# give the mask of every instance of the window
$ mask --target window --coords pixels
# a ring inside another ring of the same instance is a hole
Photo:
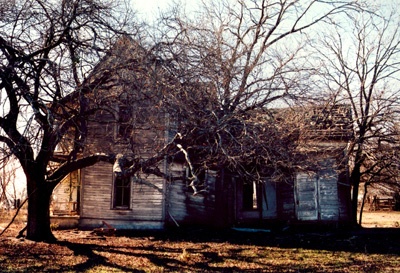
[[[119,121],[118,136],[124,139],[129,139],[132,133],[133,127],[131,123],[132,114],[132,110],[131,107],[125,106],[120,106],[119,109]]]
[[[243,209],[246,210],[257,210],[258,208],[257,187],[257,183],[255,182],[246,182],[248,183],[243,183]]]
[[[118,209],[128,209],[130,208],[131,186],[131,181],[130,177],[127,177],[115,176],[114,183],[114,197],[113,208]]]

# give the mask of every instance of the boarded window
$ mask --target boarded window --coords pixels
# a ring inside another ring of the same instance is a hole
[[[295,193],[295,197],[296,207],[297,219],[302,220],[318,220],[318,214],[318,180],[316,174],[300,173],[296,174]]]
[[[114,199],[113,208],[118,209],[129,209],[130,207],[131,187],[131,181],[130,177],[126,177],[116,176],[114,180]]]
[[[337,186],[338,176],[336,172],[332,169],[322,170],[317,173],[299,173],[296,175],[295,188],[295,195],[297,219],[300,220],[335,220],[339,219],[340,211]]]

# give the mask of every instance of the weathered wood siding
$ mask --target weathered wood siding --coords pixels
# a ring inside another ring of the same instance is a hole
[[[305,221],[310,220],[333,221],[339,220],[341,207],[339,200],[338,185],[339,181],[339,177],[336,170],[334,160],[326,160],[322,168],[317,172],[301,172],[296,174],[295,189],[296,214],[297,220]]]
[[[80,222],[80,227],[98,227],[105,221],[117,228],[128,229],[159,229],[164,227],[165,213],[164,187],[165,183],[164,178],[138,173],[131,177],[130,205],[128,209],[114,208],[113,204],[114,198],[114,176],[112,164],[103,162],[82,170],[82,188]],[[96,113],[96,119],[103,122],[92,122],[88,124],[89,129],[88,144],[91,152],[98,152],[118,154],[143,160],[153,155],[156,149],[165,144],[165,127],[162,117],[158,119],[159,124],[145,124],[147,120],[142,120],[140,124],[136,124],[129,139],[123,139],[118,134],[119,124],[115,122],[115,118],[108,111]],[[158,166],[161,172],[165,172],[165,165],[163,160]]]
[[[277,182],[277,211],[278,213],[277,218],[280,220],[286,220],[284,221],[290,220],[295,218],[295,210],[294,187],[294,183],[293,179],[288,179],[286,180]]]
[[[338,176],[336,172],[332,169],[325,171],[321,172],[318,178],[318,189],[319,219],[322,220],[331,221],[335,221],[339,220],[339,214],[340,209],[338,195]]]
[[[80,225],[83,227],[94,227],[101,226],[103,220],[117,228],[127,228],[131,229],[140,228],[162,228],[164,224],[164,210],[163,189],[164,183],[163,179],[151,176],[132,179],[131,194],[131,207],[128,209],[113,209],[113,178],[112,165],[107,163],[99,163],[86,169],[82,173],[82,199]]]
[[[80,171],[76,171],[71,173],[64,178],[56,187],[53,192],[51,206],[50,205],[52,215],[75,215],[79,213],[80,189]]]
[[[216,174],[215,172],[210,171],[205,175],[204,184],[201,188],[205,190],[195,195],[193,190],[185,180],[177,180],[168,184],[167,191],[167,201],[168,199],[167,212],[169,221],[168,222],[169,225],[196,225],[213,226],[215,213],[215,196]],[[183,167],[179,164],[172,164],[170,167],[171,175],[176,177],[181,176],[183,177]]]
[[[351,220],[350,207],[351,209],[351,186],[349,182],[340,180],[338,184],[338,191],[339,209],[338,213],[339,213],[338,217],[340,222],[344,221],[345,222]]]
[[[262,188],[263,190],[261,198],[262,200],[262,219],[276,219],[278,214],[277,213],[277,182],[272,181],[268,179],[263,183]]]
[[[318,220],[318,206],[317,199],[318,201],[317,188],[317,180],[315,175],[306,173],[300,173],[296,174],[295,189],[296,216],[298,220]]]
[[[139,178],[134,178],[133,181],[131,208],[133,215],[135,220],[154,221],[164,221],[164,181],[162,178],[152,175]]]

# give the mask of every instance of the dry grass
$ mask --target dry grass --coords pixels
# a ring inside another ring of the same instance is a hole
[[[118,234],[112,237],[101,237],[92,235],[89,231],[70,230],[54,231],[55,236],[60,240],[57,244],[37,243],[26,240],[20,240],[13,237],[18,230],[19,223],[0,238],[0,272],[7,272],[400,272],[400,229],[365,229],[358,231],[338,231],[306,233],[295,232],[281,233],[250,233],[228,230],[223,232],[204,230],[177,230],[161,233],[137,232],[130,234]]]
[[[372,228],[382,228],[380,227],[389,228],[399,228],[400,226],[400,211],[366,211],[363,213],[362,220],[362,225],[363,227]]]

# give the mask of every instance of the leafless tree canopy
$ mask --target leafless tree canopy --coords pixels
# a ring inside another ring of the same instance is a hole
[[[177,130],[184,136],[187,148],[199,157],[201,165],[209,168],[227,166],[247,173],[251,165],[268,166],[275,170],[291,164],[289,159],[293,150],[296,137],[295,129],[282,124],[286,121],[277,118],[271,109],[298,103],[300,98],[305,98],[309,88],[307,84],[313,70],[302,64],[307,62],[307,53],[303,50],[309,42],[308,31],[317,25],[323,25],[335,16],[345,11],[356,7],[356,3],[343,1],[332,1],[328,3],[321,1],[263,1],[223,1],[207,4],[192,17],[187,17],[177,9],[165,13],[157,26],[158,30],[152,51],[163,60],[170,73],[182,83],[179,90],[166,95],[165,103],[169,108],[169,113],[181,122]],[[261,174],[257,168],[252,171],[253,175],[261,177],[267,173]]]
[[[399,43],[398,25],[392,26],[394,15],[389,20],[364,11],[358,1],[285,1],[253,0],[221,1],[205,4],[192,16],[185,16],[178,8],[163,14],[152,30],[147,33],[132,22],[135,18],[123,1],[71,0],[58,1],[20,0],[6,5],[0,1],[0,99],[3,113],[0,117],[0,139],[8,153],[17,157],[27,177],[29,202],[28,217],[28,237],[37,240],[51,240],[48,209],[51,192],[64,176],[73,171],[103,160],[113,161],[114,157],[94,151],[88,140],[92,118],[97,122],[107,115],[115,116],[121,143],[130,144],[131,172],[141,169],[160,175],[154,166],[166,157],[172,158],[179,153],[187,155],[196,170],[226,168],[257,180],[267,175],[279,177],[281,173],[296,167],[296,152],[302,136],[302,115],[295,107],[283,114],[282,107],[299,105],[309,98],[314,83],[318,83],[319,92],[332,104],[350,104],[353,112],[356,132],[350,151],[354,155],[353,184],[357,188],[362,167],[371,165],[374,172],[384,165],[374,151],[393,145],[397,136],[398,95],[391,86],[393,80],[397,80]],[[131,132],[157,125],[160,119],[167,120],[171,135],[168,144],[160,141],[147,142]],[[354,25],[352,39],[341,36],[340,22],[346,15]],[[133,143],[152,146],[153,156],[142,162]],[[335,27],[335,33],[317,40],[310,32]],[[126,54],[124,41],[135,44],[139,53]],[[153,33],[153,40],[131,40],[138,32],[138,37],[149,37]],[[60,146],[68,156],[59,157],[55,151]],[[310,57],[310,45],[318,40],[318,44]],[[389,154],[380,153],[379,157],[389,159]],[[349,49],[348,42],[356,46]]]
[[[27,177],[27,187],[30,200],[28,210],[28,237],[38,240],[50,239],[48,210],[50,194],[55,185],[69,172],[100,160],[100,155],[91,156],[75,161],[77,152],[81,152],[86,133],[85,118],[91,113],[87,113],[85,94],[96,86],[107,83],[107,73],[97,82],[86,83],[85,79],[95,65],[121,34],[138,30],[131,22],[133,18],[128,8],[120,5],[124,2],[114,1],[88,1],[84,0],[58,1],[22,0],[1,6],[0,27],[0,85],[2,114],[0,118],[0,126],[1,130],[0,141],[5,144],[9,152],[17,157]],[[51,168],[57,146],[71,131],[74,132],[74,145],[68,161],[55,169]]]
[[[1,138],[22,163],[27,158],[33,162],[35,157],[47,161],[65,133],[74,127],[77,134],[76,141],[80,139],[79,133],[83,128],[81,123],[83,109],[72,107],[68,100],[75,99],[80,96],[72,93],[82,94],[85,78],[104,53],[128,25],[128,21],[115,17],[118,13],[116,1],[63,1],[55,3],[46,1],[18,1],[7,9],[2,17],[0,33],[0,41],[2,65],[1,78],[2,102],[4,113],[1,120],[1,126],[6,135]],[[29,167],[23,164],[25,170]],[[46,168],[46,164],[40,168]]]
[[[349,13],[342,26],[352,26],[348,29],[339,25],[329,35],[325,32],[321,35],[319,51],[315,55],[321,57],[318,62],[321,67],[318,88],[326,90],[326,95],[330,103],[345,103],[351,106],[354,126],[354,138],[349,148],[349,153],[352,158],[352,166],[350,177],[353,184],[353,213],[357,214],[358,189],[360,182],[365,182],[367,186],[372,183],[379,183],[393,186],[398,180],[398,159],[395,151],[398,150],[399,102],[400,50],[400,40],[399,31],[400,23],[397,10],[393,9],[379,9],[373,12]]]

